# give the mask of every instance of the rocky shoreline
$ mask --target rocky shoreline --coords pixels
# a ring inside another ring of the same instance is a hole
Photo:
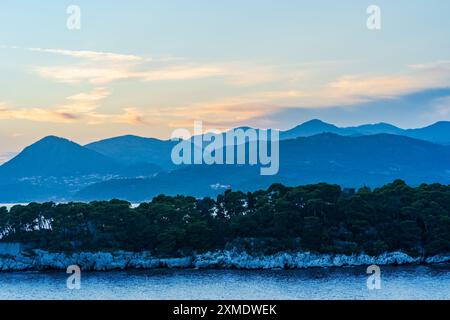
[[[275,269],[297,269],[354,266],[385,265],[433,264],[450,262],[450,254],[440,255],[426,258],[422,257],[412,257],[402,252],[395,252],[387,253],[374,257],[364,254],[352,255],[330,254],[316,254],[307,252],[291,253],[280,253],[268,256],[252,256],[245,252],[229,251],[212,252],[181,258],[159,258],[152,256],[149,252],[135,253],[120,251],[112,253],[103,252],[93,253],[88,252],[71,254],[53,253],[41,250],[33,250],[30,254],[8,255],[0,256],[0,272],[51,270],[66,270],[68,266],[77,265],[84,271],[105,271],[137,269],[179,268],[214,269],[233,269],[252,270]]]

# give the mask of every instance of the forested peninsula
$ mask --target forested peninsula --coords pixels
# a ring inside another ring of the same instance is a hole
[[[321,184],[292,187],[274,184],[269,189],[246,193],[228,190],[215,199],[180,196],[171,197],[162,195],[133,208],[129,202],[117,200],[59,204],[51,203],[17,205],[10,209],[0,208],[0,245],[20,244],[20,253],[16,256],[4,252],[0,254],[0,270],[39,268],[48,266],[41,261],[44,256],[59,257],[60,261],[47,263],[49,268],[63,269],[65,263],[99,259],[104,261],[87,262],[87,268],[104,270],[133,267],[233,267],[254,268],[273,267],[290,268],[309,266],[324,266],[380,263],[393,264],[399,263],[446,262],[450,254],[450,186],[436,184],[411,187],[400,179],[380,188],[342,189],[339,185]],[[232,257],[246,260],[244,264],[233,264]],[[80,258],[89,252],[92,258]],[[121,255],[123,260],[120,264],[116,258]],[[272,263],[275,257],[279,263]]]

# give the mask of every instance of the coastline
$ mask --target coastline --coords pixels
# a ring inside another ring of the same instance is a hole
[[[95,253],[87,252],[69,254],[59,253],[52,253],[42,250],[33,250],[31,254],[6,255],[0,256],[0,272],[38,271],[53,270],[66,270],[68,266],[77,265],[84,271],[106,271],[142,269],[158,269],[162,268],[177,269],[230,269],[253,270],[291,269],[326,268],[330,267],[363,266],[376,265],[381,266],[392,265],[437,264],[450,262],[450,254],[445,254],[428,257],[412,257],[402,252],[395,252],[385,253],[378,256],[370,256],[363,254],[344,255],[340,254],[318,254],[307,252],[290,253],[284,252],[266,256],[252,256],[245,252],[229,251],[223,251],[211,252],[179,258],[159,258],[152,256],[149,252],[135,253],[120,251],[111,253],[107,252],[99,252]]]

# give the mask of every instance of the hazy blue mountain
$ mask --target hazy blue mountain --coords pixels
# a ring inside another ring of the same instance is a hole
[[[428,182],[449,183],[450,162],[449,149],[445,144],[450,144],[450,122],[440,122],[426,128],[404,130],[386,123],[372,124],[354,127],[342,128],[317,120],[313,120],[281,133],[280,157],[281,169],[277,176],[261,177],[258,166],[198,166],[176,167],[171,160],[171,150],[177,142],[131,136],[122,136],[92,143],[84,147],[63,138],[47,137],[26,148],[14,158],[0,167],[0,202],[70,199],[76,194],[81,199],[90,199],[115,197],[133,200],[142,200],[161,193],[174,194],[189,194],[197,196],[214,195],[226,188],[249,190],[266,187],[272,183],[299,184],[321,182],[338,183],[349,188],[364,185],[377,186],[399,178],[413,184]]]
[[[282,141],[280,147],[280,173],[275,176],[260,176],[258,166],[207,166],[203,165],[186,167],[171,172],[159,174],[151,179],[114,180],[92,185],[79,192],[77,198],[85,200],[119,198],[135,201],[145,200],[161,193],[173,195],[182,194],[197,196],[211,196],[219,193],[228,188],[247,191],[263,188],[277,182],[292,185],[323,182],[336,183],[346,187],[379,186],[397,179],[403,179],[412,185],[432,182],[450,183],[450,147],[435,144],[402,136],[384,134],[367,136],[346,137],[333,134],[323,134],[315,136]]]
[[[339,127],[316,119],[304,123],[289,130],[280,132],[280,139],[283,140],[293,139],[301,137],[308,137],[324,133],[332,133],[344,136],[356,136],[380,134],[384,133],[408,136],[427,141],[444,144],[450,144],[450,123],[446,122],[438,123],[427,128],[405,130],[387,123],[369,124],[351,127]],[[150,138],[128,135],[102,140],[86,145],[87,148],[97,152],[115,160],[123,164],[142,164],[144,163],[157,165],[165,170],[170,170],[174,168],[170,155],[173,147],[177,142],[168,140],[166,141]],[[239,127],[244,130],[249,129],[249,127]]]
[[[122,168],[117,162],[110,158],[88,149],[66,139],[60,138],[53,136],[49,136],[29,146],[11,160],[0,166],[0,175],[3,179],[10,178],[14,179],[19,178],[37,176],[51,176],[55,177],[70,176],[76,176],[94,174],[110,174],[119,172]]]
[[[402,135],[439,144],[450,145],[450,122],[444,121],[422,128],[412,129],[403,129],[387,123],[368,124],[351,127],[340,127],[318,120],[313,120],[304,123],[292,129],[280,133],[280,139],[291,139],[301,137],[307,137],[323,133],[333,133],[345,136],[372,135],[385,133],[388,134]]]
[[[323,133],[333,133],[343,135],[348,135],[347,131],[344,129],[317,119],[312,120],[299,125],[289,130],[280,133],[280,139],[291,139],[301,137],[306,137],[315,135]]]
[[[442,121],[426,127],[417,129],[413,129],[405,130],[403,134],[410,137],[442,144],[450,145],[450,122]]]
[[[403,135],[405,131],[402,129],[387,123],[368,124],[351,127],[339,127],[316,119],[304,123],[292,129],[280,133],[281,139],[291,139],[301,137],[307,137],[324,133],[332,133],[344,136],[373,135],[382,133]]]
[[[169,169],[173,167],[171,159],[171,151],[173,147],[177,142],[171,141],[165,141],[152,138],[145,138],[131,135],[127,135],[94,142],[84,146],[89,149],[113,159],[121,163],[129,165],[132,164],[142,164],[144,163],[157,165],[165,169]]]
[[[102,140],[88,144],[85,147],[96,152],[115,160],[123,164],[130,165],[153,164],[158,166],[165,170],[171,170],[176,168],[171,159],[171,153],[174,146],[179,143],[178,141],[166,140],[161,140],[130,135],[128,135]],[[190,139],[195,149],[204,147],[210,143],[202,141],[202,136],[195,136]],[[250,127],[235,128],[245,130],[250,129]],[[200,143],[198,144],[196,138],[200,138]],[[221,133],[224,138],[226,133]],[[225,137],[223,142],[226,143]]]
[[[0,202],[10,202],[33,201],[67,199],[75,192],[91,184],[117,177],[123,177],[150,176],[162,169],[151,164],[135,165],[124,165],[110,158],[65,139],[53,136],[49,136],[29,146],[11,160],[0,166]]]
[[[378,123],[376,124],[370,124],[346,128],[350,131],[354,131],[361,135],[369,135],[386,133],[387,134],[394,134],[401,135],[404,131],[404,130],[393,125],[386,123]]]

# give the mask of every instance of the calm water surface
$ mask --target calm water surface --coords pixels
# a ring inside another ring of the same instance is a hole
[[[304,270],[245,271],[227,270],[162,270],[101,273],[82,273],[81,290],[69,290],[66,286],[67,275],[63,272],[50,272],[0,273],[0,299],[154,299],[267,299],[271,300],[284,299],[450,299],[450,265],[431,266],[382,267],[382,288],[378,290],[368,290],[366,286],[367,277],[365,268],[358,267]]]

